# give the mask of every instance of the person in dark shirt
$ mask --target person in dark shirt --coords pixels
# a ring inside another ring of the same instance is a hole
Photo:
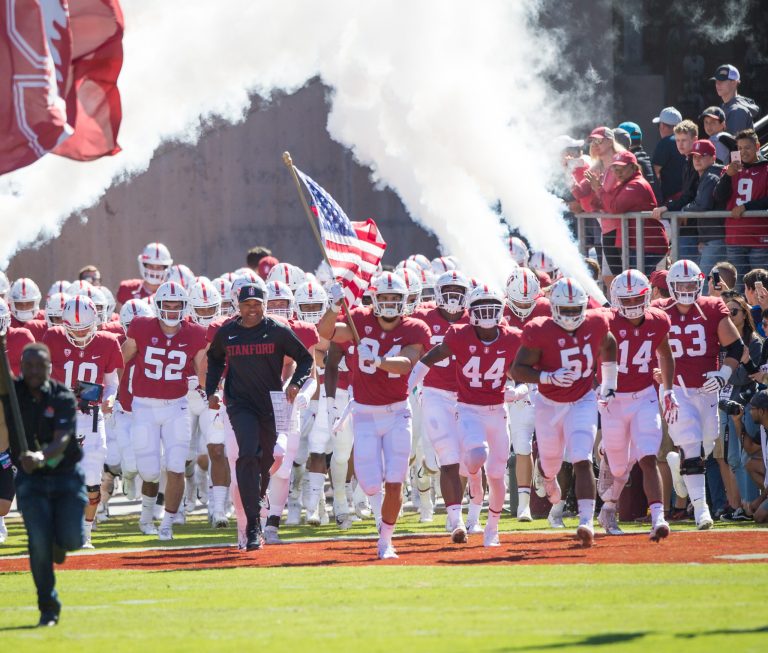
[[[292,403],[311,373],[314,362],[311,355],[289,327],[264,314],[265,293],[257,284],[247,284],[240,289],[238,298],[240,316],[225,323],[218,330],[208,351],[208,367],[206,379],[206,392],[211,410],[220,410],[219,400],[215,392],[225,368],[224,399],[229,419],[237,441],[239,450],[236,466],[238,488],[246,518],[246,550],[261,549],[260,503],[269,482],[269,471],[274,462],[273,453],[277,437],[270,392],[283,390],[282,375],[283,363],[286,356],[296,361],[296,369],[286,390],[287,401]]]
[[[83,455],[75,437],[76,421],[76,398],[66,386],[50,378],[51,359],[47,346],[41,343],[31,343],[23,350],[21,362],[21,378],[14,383],[26,439],[26,451],[21,451],[20,436],[16,431],[8,397],[3,397],[5,416],[11,443],[11,455],[18,469],[16,480],[17,501],[27,530],[31,572],[37,589],[40,614],[39,626],[57,625],[61,608],[55,588],[54,563],[62,564],[66,552],[80,548],[85,540],[83,514],[87,499],[84,475],[78,464]]]
[[[630,146],[627,148],[634,154],[643,176],[651,186],[658,201],[659,190],[658,189],[658,181],[649,155],[644,149],[642,141],[643,136],[642,131],[639,125],[633,122],[623,122],[618,126],[630,135]]]
[[[675,142],[674,127],[682,121],[682,115],[675,107],[667,107],[661,111],[658,117],[653,119],[653,124],[658,124],[660,139],[655,148],[651,160],[655,175],[659,182],[657,188],[657,200],[660,205],[680,194],[682,186],[682,171],[684,156],[680,154]]]

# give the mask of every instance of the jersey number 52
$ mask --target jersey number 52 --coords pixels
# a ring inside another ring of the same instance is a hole
[[[162,380],[173,381],[182,379],[182,372],[186,366],[187,356],[185,352],[174,350],[169,351],[163,348],[151,347],[147,347],[144,360],[145,374],[147,378],[154,380]]]

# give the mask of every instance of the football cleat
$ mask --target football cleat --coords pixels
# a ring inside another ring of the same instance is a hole
[[[92,536],[88,535],[85,540],[81,548],[84,549],[91,549],[91,550],[95,548],[93,544],[92,545],[91,537]]]
[[[320,526],[321,522],[320,514],[319,513],[319,509],[316,509],[312,511],[312,513],[307,515],[306,523],[311,526]]]
[[[526,507],[526,508],[522,510],[518,509],[517,514],[517,520],[520,522],[532,522],[533,520],[531,512],[530,507]]]
[[[489,529],[487,526],[483,534],[483,547],[499,547],[500,545],[498,530],[497,528]]]
[[[355,514],[359,519],[363,520],[371,517],[372,513],[368,505],[367,501],[359,501],[355,503],[354,510]]]
[[[696,524],[697,530],[708,530],[712,528],[714,524],[714,522],[707,507],[702,512],[696,519]]]
[[[161,526],[158,531],[158,539],[161,541],[170,541],[173,539],[173,535],[172,526],[168,525],[169,526]]]
[[[186,522],[186,516],[184,510],[179,510],[174,515],[172,519],[172,525],[184,525]]]
[[[260,550],[264,544],[260,529],[256,526],[251,526],[246,529],[246,543],[245,547],[246,551],[251,551]]]
[[[667,538],[670,534],[670,528],[668,523],[662,518],[657,524],[653,526],[651,530],[649,535],[649,539],[654,542],[658,542],[663,539]]]
[[[221,512],[214,512],[211,519],[211,524],[214,529],[221,529],[229,527],[229,521],[225,514]]]
[[[577,539],[580,540],[582,547],[587,548],[591,547],[594,542],[594,528],[591,521],[582,521],[577,528],[576,533]]]
[[[548,522],[552,528],[559,529],[566,528],[564,523],[562,514],[554,514],[551,510],[547,518]]]
[[[336,525],[339,530],[346,531],[350,529],[352,525],[352,520],[349,514],[341,514],[336,516]]]
[[[264,544],[271,545],[279,545],[284,543],[279,536],[278,528],[275,526],[267,526],[264,530]]]
[[[604,504],[598,516],[598,522],[605,530],[606,534],[611,535],[622,535],[624,534],[618,524],[617,517],[617,513],[616,509],[607,509],[605,504]]]
[[[391,543],[387,543],[379,541],[377,545],[378,551],[378,558],[383,560],[386,559],[394,559],[399,558],[394,547]]]
[[[477,522],[471,522],[467,521],[466,528],[468,534],[480,534],[484,532],[483,527]]]
[[[285,524],[289,526],[295,526],[300,524],[301,518],[301,505],[296,501],[291,501],[288,505],[287,515],[286,517]]]
[[[139,521],[139,528],[142,534],[147,535],[158,535],[158,530],[153,522],[147,522]]]
[[[8,531],[3,519],[1,517],[0,519],[0,544],[3,544],[7,539],[8,535]]]
[[[547,496],[546,490],[544,486],[544,478],[542,473],[540,467],[538,460],[537,460],[534,466],[533,475],[533,481],[534,489],[537,495],[541,498],[543,498]]]

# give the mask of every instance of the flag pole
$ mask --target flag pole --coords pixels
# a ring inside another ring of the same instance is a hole
[[[325,262],[332,271],[333,268],[328,257],[324,244],[314,217],[307,202],[299,179],[292,161],[290,153],[286,151],[282,154],[283,163],[290,171],[310,226]],[[347,322],[352,332],[354,341],[356,345],[360,343],[360,338],[351,316],[349,308],[345,299],[342,299],[342,305]]]

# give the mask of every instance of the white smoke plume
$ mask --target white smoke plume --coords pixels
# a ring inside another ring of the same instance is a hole
[[[87,164],[50,156],[0,180],[0,223],[4,233],[0,260],[41,235],[53,238],[65,218],[96,203],[110,185],[147,169],[155,151],[163,141],[178,140],[194,143],[213,115],[235,122],[244,118],[253,93],[266,97],[275,91],[293,92],[318,75],[331,90],[328,132],[371,169],[374,180],[397,191],[412,217],[436,234],[445,253],[456,254],[469,274],[499,285],[508,274],[510,263],[498,217],[491,207],[499,200],[509,221],[593,292],[597,292],[561,219],[561,205],[544,188],[555,158],[544,156],[542,144],[568,129],[568,120],[544,79],[559,59],[556,41],[532,25],[539,5],[536,0],[490,0],[472,4],[426,0],[405,4],[385,1],[277,2],[186,0],[123,0],[126,23],[124,68],[120,81],[124,115],[120,138],[123,153]],[[295,161],[300,168],[312,162]],[[274,165],[282,165],[277,151]]]

